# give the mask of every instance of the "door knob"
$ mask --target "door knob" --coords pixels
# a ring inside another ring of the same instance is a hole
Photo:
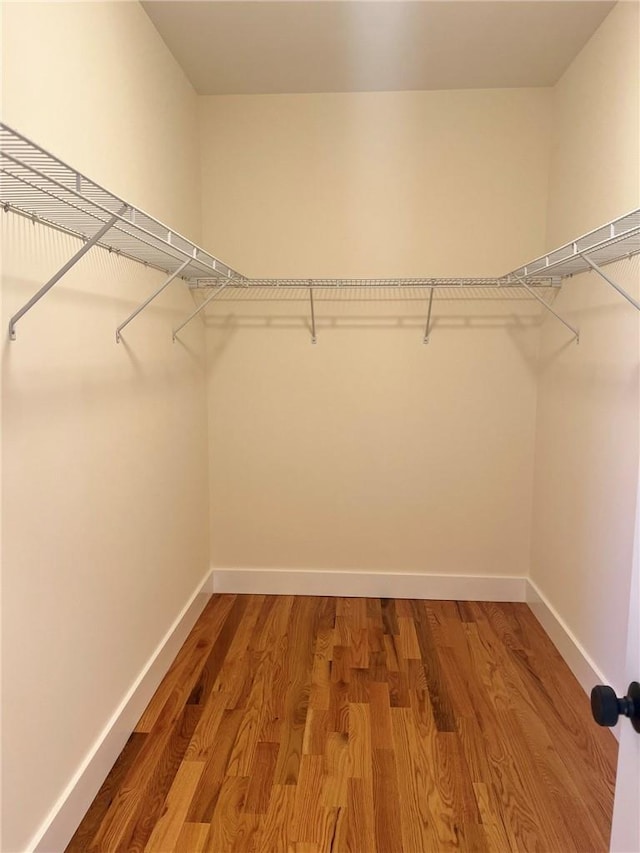
[[[600,726],[614,727],[618,721],[620,715],[629,717],[635,730],[640,733],[640,683],[633,682],[629,685],[626,697],[618,698],[614,690],[610,686],[598,685],[591,690],[591,708],[594,719]]]

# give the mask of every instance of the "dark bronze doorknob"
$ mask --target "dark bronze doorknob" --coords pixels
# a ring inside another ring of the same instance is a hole
[[[614,727],[621,715],[629,718],[635,730],[640,733],[640,683],[633,682],[629,685],[626,697],[618,698],[614,690],[609,686],[599,685],[594,687],[591,692],[591,708],[594,719],[600,726]]]

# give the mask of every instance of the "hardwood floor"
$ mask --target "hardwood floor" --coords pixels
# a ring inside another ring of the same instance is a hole
[[[430,851],[607,851],[610,828],[617,747],[612,734],[592,723],[587,698],[525,604],[225,595],[212,598],[156,693],[71,842],[67,851],[148,851],[290,853],[420,853]]]

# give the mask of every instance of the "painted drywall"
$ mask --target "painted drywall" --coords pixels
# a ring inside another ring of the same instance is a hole
[[[174,346],[170,328],[194,306],[183,285],[176,283],[125,331],[125,343],[115,344],[115,327],[162,281],[163,275],[97,249],[86,256],[18,325],[16,342],[2,341],[3,462],[2,549],[3,851],[25,850],[104,727],[208,568],[206,418],[202,329],[193,323]],[[3,120],[97,180],[194,237],[199,229],[196,105],[194,93],[140,6],[132,3],[4,4]],[[9,317],[79,248],[78,240],[2,212],[3,330]]]
[[[542,251],[545,239],[551,93],[548,89],[206,97],[199,99],[202,168],[203,240],[215,246],[223,258],[249,276],[316,277],[488,276],[502,274]]]
[[[261,300],[214,301],[207,319],[212,561],[215,567],[318,569],[523,576],[528,572],[539,305],[529,298],[495,299],[495,292],[478,301],[438,293],[434,301],[431,343],[422,344],[428,297],[420,291],[401,301],[391,288],[370,302],[316,294],[317,346],[311,346],[308,296],[303,288],[288,300],[272,303]],[[344,276],[497,275],[542,251],[545,227],[550,92],[538,90],[202,98],[200,106],[203,174],[203,239],[251,276]]]
[[[640,10],[638,0],[624,1],[616,5],[555,86],[553,98],[553,123],[547,220],[547,248],[551,249],[638,207],[640,195]]]
[[[629,586],[632,559],[638,463],[640,325],[637,311],[593,272],[573,278],[564,285],[554,307],[580,328],[580,346],[567,344],[567,331],[552,318],[545,319],[541,332],[537,418],[531,576],[599,668],[618,689],[623,689]],[[639,4],[618,4],[558,83],[554,98],[553,148],[549,203],[549,247],[640,205],[640,99]],[[640,271],[637,257],[608,266],[607,273],[638,298]]]

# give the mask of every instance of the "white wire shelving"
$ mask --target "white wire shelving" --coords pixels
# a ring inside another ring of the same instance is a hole
[[[374,288],[428,289],[433,288],[484,288],[522,287],[524,282],[533,287],[560,286],[562,280],[590,269],[617,261],[640,252],[640,208],[614,220],[508,273],[497,277],[453,278],[307,279],[245,278],[241,281],[229,282],[228,292],[238,288],[262,289],[277,295],[277,291],[305,288],[329,290],[348,289],[356,291]],[[208,288],[221,286],[223,280],[218,276],[197,279],[191,286],[195,288]]]
[[[301,291],[309,299],[312,323],[312,342],[316,341],[315,328],[314,293],[361,296],[368,292],[384,290],[390,294],[423,293],[428,297],[428,315],[424,341],[428,343],[434,290],[463,290],[471,294],[493,288],[506,292],[516,288],[525,290],[555,316],[579,339],[578,330],[560,316],[540,294],[551,288],[557,289],[565,278],[593,269],[639,310],[640,303],[607,275],[600,267],[640,252],[640,209],[624,215],[510,272],[495,278],[274,279],[246,277],[158,220],[105,189],[5,124],[0,123],[0,204],[3,208],[79,238],[84,242],[81,248],[9,321],[10,338],[15,339],[15,325],[87,251],[96,246],[164,272],[168,278],[117,327],[116,340],[120,340],[122,330],[176,278],[183,278],[193,290],[205,290],[206,296],[195,309],[173,332],[173,337],[223,291],[225,300],[253,296],[276,299]]]
[[[10,337],[15,338],[15,324],[74,264],[87,251],[96,245],[127,258],[162,271],[171,278],[165,283],[179,276],[187,281],[208,275],[229,280],[243,278],[239,273],[194,243],[148,214],[105,189],[5,124],[0,123],[0,203],[3,208],[82,239],[85,245],[39,292],[25,307],[25,311],[11,319]]]
[[[174,272],[188,259],[188,264],[180,276],[186,280],[204,276],[243,278],[239,273],[174,230],[108,191],[4,124],[0,124],[0,201],[4,207],[84,239],[91,238],[115,215],[117,220],[97,244],[123,256],[168,273]]]

